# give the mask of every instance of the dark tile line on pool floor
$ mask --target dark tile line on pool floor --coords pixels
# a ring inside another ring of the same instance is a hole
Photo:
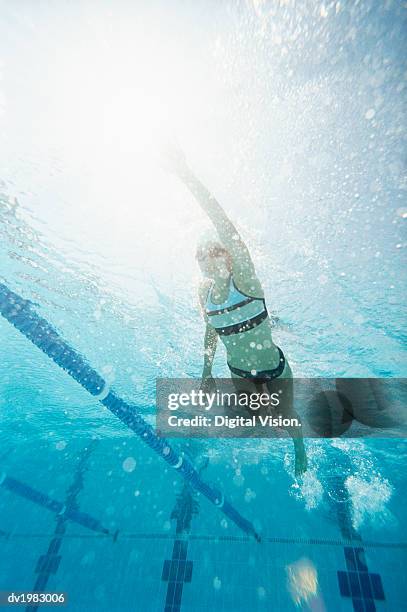
[[[354,612],[376,612],[375,601],[384,601],[385,597],[381,577],[378,573],[371,573],[367,565],[364,549],[365,545],[362,541],[362,537],[353,526],[351,514],[351,501],[345,483],[346,475],[333,476],[329,478],[329,489],[335,493],[330,498],[330,502],[334,507],[341,535],[353,543],[343,547],[347,571],[337,570],[337,577],[340,594],[344,598],[351,598]]]
[[[199,505],[195,498],[192,489],[186,481],[183,486],[181,493],[177,497],[176,504],[171,514],[171,519],[176,520],[175,537],[171,558],[164,561],[161,579],[168,583],[167,588],[164,612],[180,612],[184,585],[191,582],[192,578],[193,562],[187,559],[188,545],[188,537],[190,533],[192,518],[199,513]]]
[[[56,524],[54,532],[46,553],[38,558],[37,564],[35,570],[37,577],[35,584],[33,588],[33,592],[45,592],[50,577],[57,573],[62,557],[59,553],[62,545],[67,526],[68,520],[63,514],[56,516]],[[79,510],[77,498],[83,487],[84,482],[83,479],[89,457],[98,443],[95,439],[83,450],[74,474],[74,479],[67,492],[65,503],[65,507],[71,509]],[[37,612],[39,605],[26,606],[26,612]]]
[[[354,542],[352,539],[348,540],[332,540],[297,538],[269,537],[263,536],[261,542],[263,543],[288,544],[300,544],[320,546],[352,546]],[[197,534],[188,536],[188,540],[219,542],[253,543],[257,546],[259,545],[254,539],[242,536],[228,536],[202,535]],[[117,540],[132,539],[170,540],[179,538],[176,534],[122,532],[120,530],[117,536]],[[7,532],[0,530],[0,538],[8,539],[17,538],[27,539],[32,538],[48,538],[52,536],[52,532],[40,533],[25,533]],[[363,541],[363,548],[376,548],[407,549],[407,543]],[[109,541],[112,537],[101,534],[92,534],[66,533],[64,539],[103,539]],[[360,542],[359,538],[355,541]]]

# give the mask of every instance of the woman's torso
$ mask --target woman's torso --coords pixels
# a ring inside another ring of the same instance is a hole
[[[213,284],[208,289],[206,304],[206,311],[209,322],[217,331],[227,351],[227,361],[232,366],[247,371],[258,371],[271,370],[277,367],[280,359],[278,349],[272,339],[272,327],[263,297],[243,293],[236,285],[231,275],[226,298],[220,303]],[[250,323],[245,325],[246,320]],[[289,367],[287,363],[287,371]]]

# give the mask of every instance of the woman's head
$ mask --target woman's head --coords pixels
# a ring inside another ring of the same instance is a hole
[[[204,276],[211,278],[228,278],[232,271],[232,258],[228,250],[219,242],[215,240],[206,240],[199,244],[196,251],[196,258]]]

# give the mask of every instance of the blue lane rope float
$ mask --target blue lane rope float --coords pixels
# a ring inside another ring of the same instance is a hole
[[[108,535],[110,533],[108,529],[104,528],[99,521],[90,515],[80,511],[63,503],[53,499],[44,493],[39,491],[24,483],[7,475],[5,472],[0,473],[0,486],[19,496],[31,501],[52,512],[66,519],[79,524],[91,530]]]
[[[253,525],[246,519],[226,500],[221,492],[215,488],[205,483],[190,462],[184,457],[176,453],[166,440],[157,436],[150,425],[144,420],[134,407],[124,401],[113,391],[109,387],[105,381],[58,333],[53,327],[34,310],[32,303],[9,289],[4,284],[0,283],[0,313],[17,329],[97,399],[170,465],[176,469],[197,491],[201,493],[227,516],[241,529],[246,533],[254,536],[256,540],[260,542],[260,537],[255,530]]]

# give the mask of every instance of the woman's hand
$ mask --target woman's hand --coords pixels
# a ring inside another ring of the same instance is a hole
[[[177,175],[178,176],[183,177],[188,172],[188,168],[185,155],[181,148],[175,143],[170,143],[172,144],[168,144],[162,156],[161,164],[164,169]]]

